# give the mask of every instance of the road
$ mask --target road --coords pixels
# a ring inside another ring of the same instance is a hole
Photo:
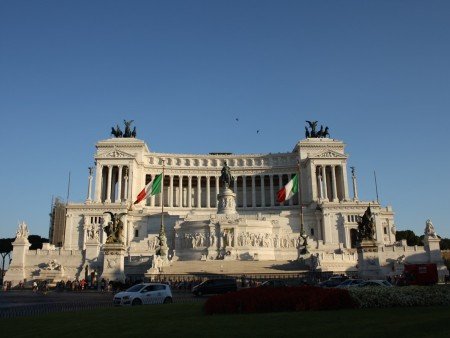
[[[51,291],[46,294],[39,292],[35,293],[30,290],[24,290],[22,291],[14,291],[0,292],[0,318],[9,318],[23,316],[32,316],[52,312],[60,312],[84,310],[90,309],[112,307],[113,293],[109,292],[96,292],[92,291],[74,292],[61,292]],[[190,293],[178,292],[173,292],[173,299],[174,303],[182,303],[196,301],[203,301],[203,300],[192,296]]]

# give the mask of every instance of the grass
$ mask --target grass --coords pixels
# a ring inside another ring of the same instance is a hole
[[[450,326],[447,321],[450,316],[450,307],[430,307],[346,310],[234,315],[221,315],[207,316],[202,313],[202,304],[196,303],[157,305],[127,308],[109,308],[78,312],[56,313],[33,317],[26,317],[0,320],[0,332],[2,337],[145,337],[228,337],[244,337],[248,338],[265,337],[365,337],[450,337]]]

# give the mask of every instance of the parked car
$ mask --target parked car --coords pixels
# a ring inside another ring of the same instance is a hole
[[[319,286],[324,287],[335,287],[339,285],[344,281],[348,279],[348,277],[346,276],[342,276],[338,275],[340,276],[333,276],[331,277],[327,280],[320,283],[319,282]]]
[[[134,306],[138,305],[149,304],[172,303],[172,293],[169,285],[158,283],[141,283],[143,284],[138,284],[131,287],[125,291],[117,293],[114,297],[113,301],[114,305],[120,306],[121,305],[130,305]]]
[[[392,287],[393,285],[387,281],[385,280],[368,280],[359,284],[358,287]]]
[[[237,291],[237,283],[235,279],[229,278],[224,278],[220,279],[213,279],[207,280],[196,286],[191,290],[195,296],[200,296],[210,294],[218,294],[230,292]]]
[[[282,280],[271,279],[273,280],[268,280],[264,282],[259,286],[262,287],[284,287],[288,286],[288,283],[286,281]]]
[[[357,286],[363,282],[365,281],[361,279],[349,279],[347,280],[346,280],[337,286],[337,288],[348,288]]]

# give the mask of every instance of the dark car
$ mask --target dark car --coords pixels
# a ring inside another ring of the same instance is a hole
[[[192,291],[195,296],[200,296],[208,294],[220,294],[230,292],[237,291],[237,283],[235,279],[229,278],[225,278],[223,279],[213,279],[207,280],[198,285],[194,287]]]
[[[319,286],[324,287],[335,287],[339,285],[344,281],[348,279],[348,277],[346,276],[333,276],[327,280],[320,283],[319,282]]]
[[[283,280],[268,280],[264,282],[259,286],[262,287],[285,287],[289,285]]]
[[[363,282],[365,281],[361,279],[348,279],[346,280],[337,286],[337,288],[349,288],[357,286]]]

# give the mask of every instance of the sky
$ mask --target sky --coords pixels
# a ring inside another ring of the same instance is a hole
[[[330,128],[331,137],[345,141],[349,165],[357,168],[359,197],[363,200],[375,200],[374,169],[377,175],[380,203],[394,207],[397,230],[410,229],[422,235],[426,219],[431,218],[439,236],[450,237],[449,167],[450,85],[450,2],[436,0],[320,1],[194,1],[42,1],[0,0],[0,7],[0,215],[0,237],[13,237],[19,221],[26,221],[32,234],[48,236],[49,214],[53,195],[66,199],[69,171],[71,175],[70,202],[85,201],[89,166],[93,165],[96,141],[108,138],[112,126],[126,119],[135,121],[138,138],[143,139],[152,151],[175,153],[207,153],[211,152],[262,153],[289,152],[304,135],[305,120],[315,120]]]

